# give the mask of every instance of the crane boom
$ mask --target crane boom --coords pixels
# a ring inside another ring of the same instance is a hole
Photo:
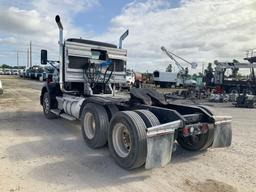
[[[226,62],[221,62],[215,61],[214,64],[215,64],[217,69],[229,69],[240,68],[238,69],[242,68],[246,69],[251,68],[256,68],[256,64],[248,63],[242,63]]]
[[[162,46],[161,49],[164,53],[165,52],[168,57],[174,61],[176,65],[179,69],[179,70],[183,70],[181,71],[185,70],[179,62],[174,58],[170,52],[166,50],[166,48]]]
[[[163,46],[162,45],[161,50],[166,53],[166,55],[170,57],[171,59],[175,61],[175,63],[178,67],[180,70],[184,70],[183,66],[178,62],[177,61],[173,56],[174,56],[187,63],[191,66],[191,68],[195,69],[197,67],[197,63],[192,63],[177,55],[169,51]]]

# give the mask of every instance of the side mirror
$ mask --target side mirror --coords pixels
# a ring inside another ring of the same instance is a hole
[[[41,50],[41,63],[42,65],[46,65],[47,63],[47,50]]]

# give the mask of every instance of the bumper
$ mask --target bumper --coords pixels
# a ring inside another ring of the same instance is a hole
[[[145,168],[150,169],[159,167],[163,167],[168,164],[171,160],[172,153],[173,149],[174,140],[175,140],[174,136],[175,130],[182,127],[184,123],[180,120],[179,120],[153,127],[147,129],[147,154]],[[215,123],[213,124],[209,124],[210,130],[209,128],[209,133],[208,140],[205,146],[214,148],[221,147],[227,147],[231,145],[232,137],[232,132],[231,125],[232,117],[228,116],[213,116]]]

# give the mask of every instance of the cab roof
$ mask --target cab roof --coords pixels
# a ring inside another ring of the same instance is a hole
[[[74,38],[70,38],[65,41],[80,43],[88,44],[93,45],[102,46],[112,48],[117,48],[117,46],[113,44],[102,42],[90,40],[82,39]]]

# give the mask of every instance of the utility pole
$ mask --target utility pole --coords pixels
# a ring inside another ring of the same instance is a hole
[[[29,63],[30,65],[29,58],[29,49],[27,49],[27,68],[29,68]]]
[[[30,41],[30,67],[32,67],[32,41]]]
[[[19,66],[19,52],[17,50],[17,66]]]

